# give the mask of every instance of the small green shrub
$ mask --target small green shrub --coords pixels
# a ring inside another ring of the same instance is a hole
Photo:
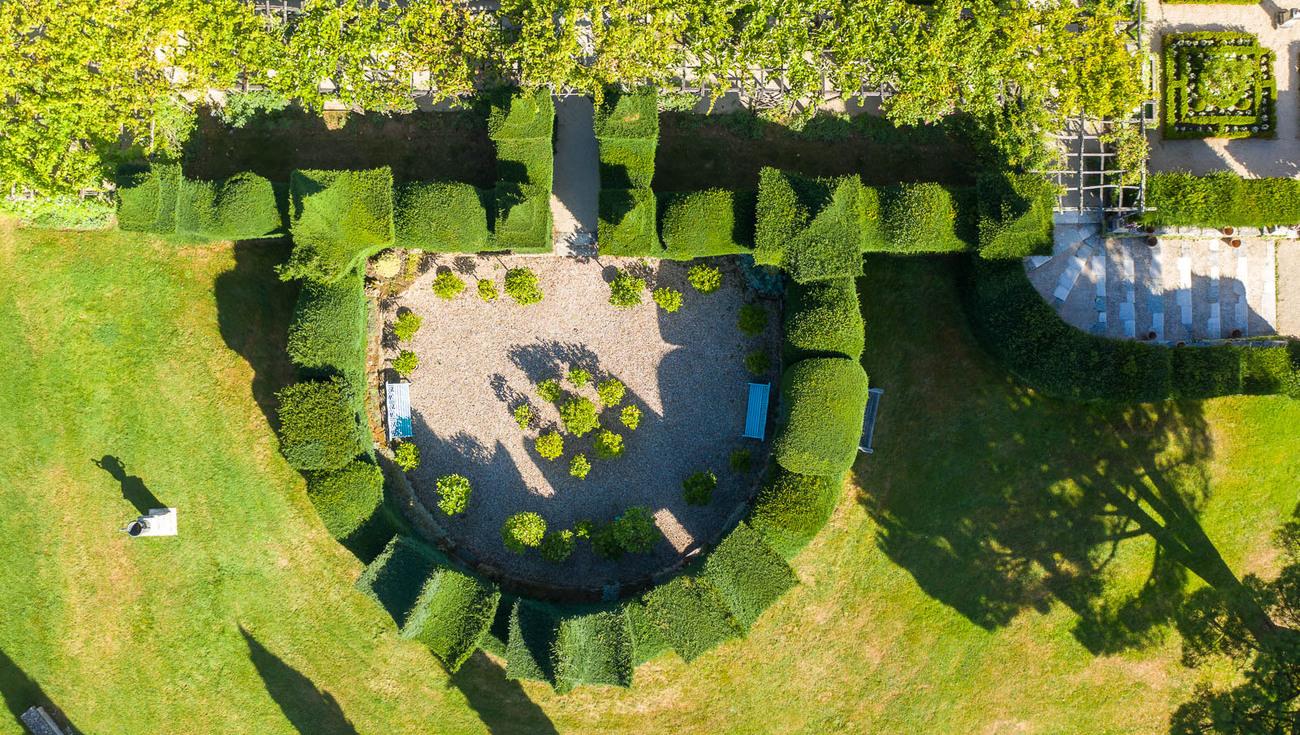
[[[634,506],[627,509],[614,520],[612,524],[614,538],[620,548],[627,553],[648,553],[661,536],[650,509],[642,506]]]
[[[563,395],[563,390],[558,380],[554,379],[545,379],[537,384],[536,389],[539,396],[548,403],[558,403]]]
[[[768,373],[771,368],[771,360],[766,350],[758,349],[747,354],[744,360],[745,366],[748,372],[755,375],[763,375]]]
[[[614,407],[619,405],[622,401],[625,395],[625,385],[619,380],[615,378],[610,378],[600,382],[597,388],[598,397],[602,405],[606,407]]]
[[[783,424],[774,441],[773,450],[777,461],[786,469],[803,474],[838,477],[849,468],[857,455],[867,397],[868,378],[858,361],[842,358],[809,358],[801,361],[788,368],[782,378]]]
[[[751,303],[743,306],[740,310],[738,317],[738,327],[743,334],[750,336],[756,336],[760,334],[766,329],[768,321],[768,312],[761,304]]]
[[[562,404],[559,411],[562,423],[566,432],[578,437],[584,436],[599,427],[598,413],[595,405],[589,399],[579,396],[573,396]]]
[[[26,228],[65,230],[96,230],[107,229],[112,225],[117,205],[101,198],[84,198],[75,194],[57,194],[49,196],[38,196],[32,199],[10,199],[0,196],[0,212],[19,218],[19,226]]]
[[[413,352],[409,350],[401,350],[397,357],[392,360],[392,368],[397,374],[405,378],[410,376],[419,366],[420,362],[418,356]]]
[[[528,548],[536,548],[541,544],[546,532],[546,522],[539,514],[532,512],[520,512],[508,517],[503,525],[501,534],[506,547],[514,553],[522,553]]]
[[[864,323],[855,284],[852,279],[837,279],[808,284],[792,284],[788,291],[788,305],[785,313],[784,348],[786,359],[793,361],[804,357],[841,355],[856,360],[860,358],[864,347]]]
[[[410,342],[422,325],[422,318],[412,312],[407,311],[399,314],[394,323],[393,328],[393,335],[401,342]]]
[[[722,281],[722,274],[720,269],[714,266],[702,263],[692,266],[688,271],[687,278],[691,286],[697,291],[703,294],[713,293],[721,287]]]
[[[403,470],[409,472],[413,471],[418,468],[420,461],[420,453],[417,445],[410,442],[400,442],[394,450],[394,462]]]
[[[637,405],[628,405],[623,408],[620,413],[620,422],[630,430],[637,430],[642,417],[642,411]]]
[[[684,497],[688,505],[704,506],[709,504],[713,493],[717,485],[717,477],[710,469],[691,474],[683,482]]]
[[[336,471],[320,473],[307,473],[307,488],[308,496],[325,526],[335,539],[343,540],[363,526],[369,521],[383,501],[383,475],[379,468],[369,461],[355,460]]]
[[[576,545],[573,531],[566,529],[558,531],[552,531],[545,534],[540,545],[540,554],[546,560],[553,563],[564,563],[572,554]]]
[[[653,301],[664,311],[668,313],[673,313],[677,311],[681,308],[683,301],[683,296],[680,291],[667,287],[660,287],[653,290],[652,295]]]
[[[624,450],[624,441],[622,435],[611,431],[602,429],[597,436],[593,445],[593,450],[596,456],[601,459],[613,459],[622,455]]]
[[[311,471],[332,471],[341,468],[366,449],[360,439],[356,413],[352,406],[351,397],[338,379],[326,381],[304,381],[286,387],[278,393],[280,428],[280,448],[288,463],[296,469]]]
[[[729,466],[732,471],[738,473],[747,473],[751,471],[753,466],[753,460],[751,451],[747,448],[739,448],[732,451],[729,457]]]
[[[564,447],[563,437],[557,431],[549,431],[540,435],[535,442],[535,449],[540,456],[547,460],[553,461],[562,455]]]
[[[585,479],[593,466],[584,454],[577,454],[571,459],[569,469],[569,475],[579,479]]]
[[[454,298],[460,294],[464,289],[466,285],[464,280],[449,270],[445,270],[437,275],[432,283],[432,290],[437,297],[444,300],[449,300]]]
[[[521,430],[525,430],[530,426],[533,416],[532,408],[529,404],[525,403],[516,407],[513,412],[513,418]]]
[[[485,302],[490,303],[495,302],[499,297],[498,289],[494,280],[488,279],[479,279],[477,282],[477,292],[480,299]]]
[[[567,376],[568,381],[576,388],[580,388],[584,387],[590,382],[592,377],[590,372],[581,368],[570,366]]]
[[[539,286],[537,275],[530,268],[510,268],[505,275],[505,292],[512,300],[521,305],[530,305],[540,302],[543,298],[543,293]]]
[[[759,488],[747,522],[755,529],[762,533],[772,547],[788,558],[793,557],[816,535],[829,519],[840,497],[842,484],[839,477],[822,477],[796,474],[775,465]]]
[[[472,489],[470,481],[464,476],[457,474],[451,474],[439,478],[436,483],[436,489],[439,497],[438,504],[439,509],[447,515],[452,516],[466,511]]]
[[[610,290],[609,303],[620,308],[630,308],[642,303],[642,294],[646,287],[644,279],[636,277],[626,270],[620,268],[610,284]]]

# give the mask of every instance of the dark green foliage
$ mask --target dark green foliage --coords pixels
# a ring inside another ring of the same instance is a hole
[[[451,568],[445,568],[438,571],[421,596],[418,612],[411,620],[412,635],[430,648],[451,673],[457,671],[480,644],[494,620],[501,593],[495,585]]]
[[[489,628],[480,640],[480,646],[486,652],[503,659],[507,657],[510,621],[517,598],[503,594],[498,603],[494,618]]]
[[[743,305],[738,314],[738,327],[741,332],[749,336],[756,336],[760,334],[766,329],[768,321],[768,312],[761,304],[755,303]]]
[[[622,308],[629,308],[641,304],[643,300],[643,294],[646,288],[646,283],[644,279],[635,276],[627,270],[619,269],[610,282],[610,290],[609,303],[614,306]]]
[[[857,360],[862,354],[864,347],[864,326],[855,281],[846,278],[830,280],[809,284],[791,284],[787,291],[788,303],[785,313],[784,336],[784,351],[787,361],[816,356],[842,356]]]
[[[371,519],[383,501],[383,476],[378,466],[363,460],[356,460],[333,472],[309,473],[306,478],[308,496],[325,526],[334,538],[342,540],[347,538]]]
[[[384,551],[367,566],[357,582],[357,587],[381,605],[397,624],[405,637],[420,633],[421,616],[417,611],[426,586],[440,566],[446,566],[446,562],[437,552],[411,537],[402,535],[393,538]],[[408,626],[408,622],[415,622],[416,626]]]
[[[284,227],[271,181],[255,174],[243,172],[222,181],[197,181],[181,178],[176,213],[176,231],[192,237],[208,240],[234,240],[257,239],[276,235]]]
[[[576,540],[573,531],[566,529],[547,532],[543,539],[539,549],[541,556],[548,561],[554,563],[562,563],[570,557],[576,547]]]
[[[764,541],[764,537],[742,522],[709,554],[700,577],[717,591],[736,621],[743,630],[748,630],[761,614],[782,595],[797,584],[797,578],[782,556]]]
[[[289,260],[281,269],[281,277],[329,281],[337,280],[375,252],[391,245],[394,237],[393,212],[393,185],[391,169],[384,168],[359,171],[293,171],[290,183],[292,221],[291,228],[295,248]]]
[[[765,167],[760,172],[760,180],[756,203],[755,246],[754,259],[759,265],[782,266],[787,245],[806,227],[811,218],[811,214],[795,189],[792,178],[777,169]]]
[[[766,350],[760,349],[756,349],[746,355],[744,362],[747,371],[756,376],[766,375],[771,368],[771,359]]]
[[[772,466],[756,497],[748,519],[750,526],[764,536],[772,547],[787,558],[791,558],[809,542],[827,522],[841,495],[841,483],[839,478],[802,475],[790,472],[778,466]]]
[[[1142,218],[1144,223],[1157,226],[1254,227],[1300,224],[1300,180],[1281,178],[1244,179],[1232,173],[1220,172],[1199,177],[1185,173],[1153,173],[1148,178],[1147,209]]]
[[[118,210],[117,214],[119,228],[128,231],[151,232],[161,234],[174,232],[176,228],[176,210],[181,178],[181,166],[174,164],[156,164],[147,171],[130,175],[120,182],[117,190]]]
[[[633,669],[633,644],[627,620],[622,611],[601,611],[580,615],[566,617],[560,621],[555,643],[555,675],[557,692],[566,692],[581,684],[602,684],[626,687],[631,685]]]
[[[496,146],[498,157],[498,175],[501,181],[534,186],[550,192],[553,182],[553,150],[550,138],[541,139],[520,139],[498,140]]]
[[[879,237],[865,236],[861,245],[864,252],[877,251],[915,253],[956,252],[968,250],[970,245],[960,236],[957,206],[953,193],[941,185],[933,183],[917,183],[883,187],[879,192]]]
[[[729,466],[732,472],[739,473],[746,473],[750,472],[753,466],[753,461],[752,452],[747,448],[739,448],[732,451],[729,457]]]
[[[595,134],[598,139],[638,139],[657,140],[659,135],[658,96],[656,89],[647,88],[633,92],[612,92],[606,95],[601,105],[594,112],[594,126]]]
[[[626,602],[623,609],[627,621],[633,649],[633,661],[636,666],[645,663],[671,648],[671,644],[655,622],[650,619],[644,604],[636,600]]]
[[[509,516],[502,526],[501,533],[505,546],[510,550],[516,553],[522,553],[528,548],[536,548],[542,543],[546,530],[546,522],[540,515],[534,512],[520,512]]]
[[[979,212],[979,254],[985,259],[1020,258],[1037,254],[1050,254],[1052,247],[1053,210],[1056,202],[1057,187],[1041,175],[990,172],[980,176],[977,187]]]
[[[299,470],[316,471],[331,471],[339,469],[367,449],[357,431],[357,417],[348,391],[337,378],[326,381],[304,381],[286,387],[278,393],[280,428],[279,433],[281,451],[290,465]]]
[[[627,256],[649,256],[658,257],[663,254],[657,231],[657,200],[654,192],[648,188],[635,189],[601,189],[599,197],[597,240],[599,252],[604,255]]]
[[[815,213],[804,229],[786,243],[781,265],[791,278],[800,283],[843,277],[855,277],[862,274],[861,242],[869,208],[874,205],[875,191],[864,187],[856,176],[808,184],[808,190],[819,189],[818,206],[809,209]]]
[[[634,506],[627,509],[612,522],[614,537],[622,551],[633,553],[646,553],[651,549],[661,536],[652,514],[649,509],[642,506]]]
[[[556,641],[560,616],[554,608],[547,604],[530,600],[522,599],[516,601],[509,618],[509,630],[506,654],[506,676],[512,679],[524,679],[542,681],[555,684],[555,665],[552,657]]]
[[[369,308],[364,289],[364,278],[359,270],[352,270],[333,283],[307,281],[303,283],[288,330],[286,347],[290,358],[303,374],[312,377],[341,376],[346,383],[357,411],[361,410],[360,401],[365,389],[364,379],[368,315]]]
[[[546,252],[552,248],[552,217],[549,203],[552,185],[553,155],[551,144],[554,119],[554,106],[548,90],[542,89],[534,92],[518,93],[495,102],[489,114],[489,133],[497,148],[498,180],[494,193],[495,217],[493,228],[497,248],[526,252]]]
[[[1269,394],[1276,393],[1300,399],[1300,341],[1291,340],[1287,346],[1244,348],[1240,348],[1242,389],[1245,394]]]
[[[492,243],[488,225],[487,210],[484,203],[485,193],[468,184],[452,182],[408,182],[397,187],[394,197],[395,246],[437,252],[479,252],[490,248]]]
[[[600,181],[602,189],[614,190],[621,189],[650,189],[654,174],[655,153],[658,143],[654,140],[600,139],[599,144],[600,170]]]
[[[526,306],[540,302],[544,295],[539,285],[538,277],[535,272],[528,268],[513,268],[506,271],[504,289],[507,295],[518,304]]]
[[[660,229],[666,257],[684,260],[700,257],[746,253],[753,249],[755,192],[735,192],[722,189],[709,189],[701,191],[659,195],[662,212]]]
[[[647,615],[655,634],[665,639],[684,660],[689,662],[726,640],[740,636],[741,629],[717,590],[707,583],[687,575],[682,575],[649,591],[643,598]]]
[[[553,223],[550,205],[550,189],[533,185],[523,185],[512,182],[499,182],[495,191],[496,217],[494,226],[495,248],[513,250],[519,252],[545,252],[551,249],[552,227]]]
[[[856,457],[867,399],[867,377],[858,361],[842,358],[811,358],[799,362],[788,368],[782,378],[782,426],[775,439],[773,448],[776,459],[786,469],[803,474],[838,477],[850,467]]]
[[[717,476],[711,471],[706,470],[693,473],[682,482],[684,497],[688,505],[706,506],[711,500],[712,494],[717,485]]]
[[[511,95],[502,95],[493,101],[488,118],[489,135],[494,141],[512,139],[551,139],[555,112],[553,99],[549,90],[543,88],[530,92],[517,92]]]
[[[599,146],[600,182],[603,190],[649,190],[654,175],[655,155],[658,137],[658,115],[656,93],[651,90],[643,92],[609,94],[595,113],[595,131]]]

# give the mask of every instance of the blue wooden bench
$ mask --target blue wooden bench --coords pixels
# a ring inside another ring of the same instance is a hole
[[[881,398],[884,391],[880,388],[871,388],[868,392],[868,402],[864,416],[863,431],[858,451],[868,454],[873,454],[872,444],[875,424]]]
[[[389,441],[412,437],[412,419],[409,394],[409,383],[386,383],[386,407]]]
[[[748,383],[748,400],[743,438],[750,438],[762,441],[765,437],[770,393],[770,384]]]

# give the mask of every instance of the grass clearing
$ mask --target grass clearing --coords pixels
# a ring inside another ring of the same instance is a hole
[[[977,349],[969,335],[955,290],[955,260],[870,257],[860,287],[869,332],[865,364],[873,385],[886,388],[873,456],[857,463],[855,479],[825,531],[791,562],[802,583],[761,616],[745,640],[729,641],[688,666],[670,653],[637,670],[634,689],[580,688],[562,697],[541,682],[508,683],[497,664],[477,653],[450,679],[421,642],[401,640],[387,615],[353,586],[362,565],[329,537],[306,497],[303,480],[280,458],[264,412],[274,387],[291,374],[283,343],[295,296],[270,270],[288,251],[279,244],[177,248],[136,233],[15,233],[0,223],[0,324],[0,430],[0,650],[14,665],[0,668],[0,690],[30,694],[36,685],[84,732],[275,732],[424,731],[435,721],[440,732],[643,732],[647,721],[666,733],[1022,732],[1157,733],[1203,672],[1180,667],[1175,637],[1154,635],[1143,647],[1097,655],[1088,649],[1117,644],[1101,605],[1120,610],[1150,574],[1153,544],[1142,536],[1121,542],[1096,594],[1051,581],[1041,565],[1093,530],[1070,515],[1102,478],[1094,463],[1142,465],[1191,487],[1202,472],[1210,490],[1197,500],[1201,527],[1236,573],[1270,570],[1269,533],[1293,512],[1300,465],[1300,403],[1277,397],[1238,397],[1149,408],[1106,436],[1116,417],[1026,394]],[[180,538],[131,541],[115,530],[136,514],[120,483],[92,461],[113,455],[162,502],[180,508]],[[4,720],[0,733],[21,733],[16,721]]]

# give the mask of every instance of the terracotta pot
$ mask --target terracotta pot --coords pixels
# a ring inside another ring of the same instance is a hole
[[[1224,235],[1230,236],[1235,232],[1234,228],[1230,226],[1226,226],[1221,230]]]
[[[1150,247],[1155,247],[1158,243],[1158,239],[1154,236],[1148,236],[1146,239],[1146,244]]]
[[[1230,246],[1234,248],[1239,248],[1241,245],[1241,239],[1232,239],[1230,242]]]

